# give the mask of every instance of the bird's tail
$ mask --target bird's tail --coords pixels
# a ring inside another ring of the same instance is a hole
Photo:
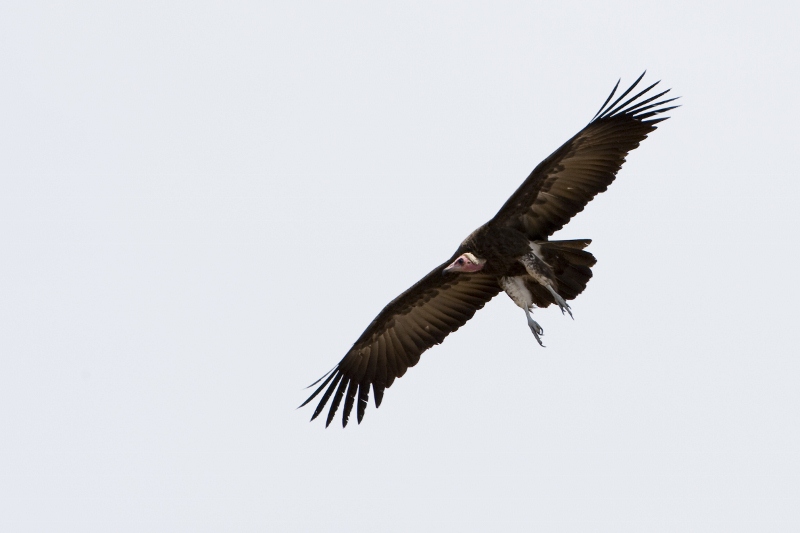
[[[557,281],[556,291],[566,300],[573,300],[584,290],[592,275],[591,267],[596,264],[596,259],[591,253],[584,250],[591,242],[590,238],[580,240],[573,240],[538,242],[543,260],[551,267]]]

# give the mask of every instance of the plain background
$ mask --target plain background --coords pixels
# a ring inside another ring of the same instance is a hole
[[[800,74],[797,2],[321,3],[285,2],[6,2],[0,8],[0,519],[1,531],[797,531],[800,526],[800,363],[798,351],[798,135]],[[335,365],[382,306],[447,257],[467,234],[494,214],[535,165],[588,122],[619,77],[628,84],[644,70],[680,95],[682,105],[630,157],[610,190],[593,201],[558,237],[594,239],[595,277],[573,306],[574,322],[552,308],[534,314],[545,329],[545,350],[537,346],[519,309],[501,294],[388,390],[380,411],[371,405],[361,426],[309,424],[304,387]]]

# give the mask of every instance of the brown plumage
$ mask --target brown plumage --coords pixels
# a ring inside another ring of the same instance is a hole
[[[597,194],[606,190],[630,152],[667,117],[651,118],[677,106],[664,107],[675,98],[659,100],[667,91],[644,97],[658,82],[625,100],[642,79],[643,73],[630,88],[610,104],[619,82],[590,123],[576,135],[539,164],[493,218],[470,235],[451,257],[387,305],[372,322],[334,369],[312,385],[319,385],[301,407],[323,393],[311,419],[316,418],[331,400],[325,426],[330,424],[344,398],[342,424],[346,427],[353,405],[357,405],[357,421],[361,423],[372,387],[376,407],[380,406],[385,389],[419,361],[420,355],[463,325],[498,292],[505,290],[516,304],[525,310],[531,330],[540,344],[541,327],[530,317],[529,308],[558,304],[563,312],[571,310],[565,300],[572,300],[583,291],[592,274],[590,269],[596,263],[592,254],[584,250],[591,240],[548,241],[549,236],[561,228]]]

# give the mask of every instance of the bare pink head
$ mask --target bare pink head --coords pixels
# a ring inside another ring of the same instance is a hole
[[[471,253],[464,253],[455,260],[455,261],[445,268],[443,272],[475,272],[480,271],[484,266],[487,260],[478,258]]]

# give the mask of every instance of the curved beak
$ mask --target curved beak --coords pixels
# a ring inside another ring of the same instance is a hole
[[[458,272],[477,272],[483,268],[485,260],[477,259],[471,254],[463,254],[443,270],[443,273]]]

